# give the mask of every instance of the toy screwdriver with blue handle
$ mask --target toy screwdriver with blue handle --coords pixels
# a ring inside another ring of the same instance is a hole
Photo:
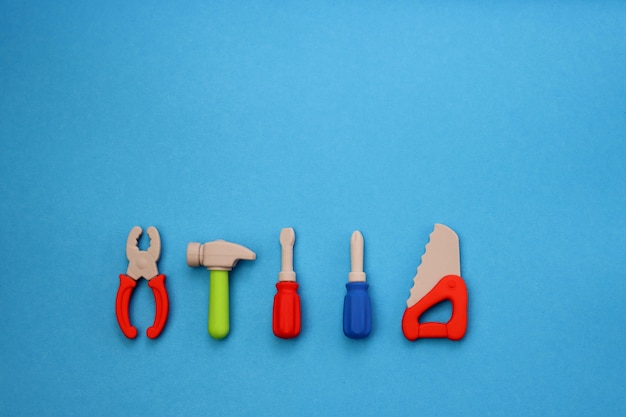
[[[371,331],[371,303],[368,291],[369,284],[365,282],[367,277],[363,271],[364,240],[360,231],[355,231],[352,235],[350,243],[351,271],[348,277],[349,282],[346,284],[347,292],[344,299],[343,322],[343,327],[344,333],[348,338],[358,339],[367,337]]]
[[[127,273],[119,275],[120,283],[116,298],[116,315],[118,323],[124,335],[131,339],[137,337],[137,329],[130,323],[129,312],[130,299],[139,279],[143,277],[147,280],[155,298],[156,310],[154,323],[147,331],[147,336],[152,339],[158,337],[163,329],[167,320],[169,308],[169,300],[165,285],[165,274],[158,274],[157,263],[160,256],[161,242],[158,230],[152,226],[147,229],[147,233],[150,238],[150,247],[142,252],[137,246],[138,240],[142,234],[142,227],[136,226],[131,229],[127,239],[126,252],[129,263]]]

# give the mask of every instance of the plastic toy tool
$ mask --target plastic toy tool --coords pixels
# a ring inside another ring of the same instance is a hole
[[[188,244],[187,253],[187,263],[189,267],[205,266],[210,272],[209,304],[208,321],[208,332],[214,339],[224,339],[230,331],[229,308],[229,273],[236,265],[239,260],[256,260],[256,254],[244,246],[222,240],[217,240],[202,244],[193,242]]]
[[[147,329],[147,336],[153,339],[159,336],[163,329],[167,320],[169,308],[168,295],[165,286],[165,274],[158,274],[157,264],[161,248],[159,231],[154,227],[149,227],[146,232],[150,238],[150,247],[145,251],[140,251],[137,246],[138,240],[142,234],[142,227],[134,226],[128,236],[126,247],[126,253],[129,263],[127,274],[120,274],[120,284],[116,298],[116,315],[118,323],[124,335],[131,339],[137,337],[137,329],[131,325],[129,315],[129,304],[132,293],[137,284],[137,280],[142,277],[146,279],[153,292],[156,308],[156,312],[153,325]]]
[[[358,339],[367,337],[371,331],[371,303],[368,291],[369,284],[365,282],[367,277],[363,271],[364,240],[361,232],[355,231],[352,235],[350,243],[351,267],[351,271],[348,276],[348,283],[346,284],[347,292],[344,299],[343,322],[343,327],[344,333],[348,338]]]
[[[447,338],[451,340],[459,340],[466,334],[468,297],[466,285],[460,274],[459,239],[455,232],[447,226],[440,224],[435,224],[420,265],[417,270],[402,321],[402,329],[406,338],[412,341],[421,338]],[[431,307],[445,300],[451,301],[452,307],[452,315],[447,323],[419,322],[420,316]]]
[[[278,277],[278,283],[276,284],[277,292],[274,298],[272,327],[275,336],[286,339],[293,338],[299,335],[301,328],[301,317],[300,298],[297,291],[296,275],[293,269],[293,248],[295,241],[295,231],[291,228],[283,228],[280,234],[280,243],[282,248],[281,267]]]

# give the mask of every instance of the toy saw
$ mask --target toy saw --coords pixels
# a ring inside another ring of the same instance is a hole
[[[459,340],[465,335],[467,326],[467,314],[468,298],[466,285],[460,274],[460,264],[459,241],[457,234],[450,228],[442,224],[435,224],[420,264],[418,268],[402,320],[402,329],[406,338],[412,341],[422,338],[447,338],[451,340]],[[440,323],[432,322],[420,323],[419,318],[427,310],[437,304],[447,300],[452,303],[452,315],[447,323]]]

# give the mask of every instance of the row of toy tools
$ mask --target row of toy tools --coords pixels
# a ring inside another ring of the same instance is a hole
[[[447,226],[436,224],[417,271],[402,321],[402,329],[406,339],[437,338],[461,339],[466,332],[468,299],[466,286],[460,275],[460,260],[458,235]],[[168,297],[165,287],[165,274],[159,274],[156,264],[160,254],[160,235],[155,227],[147,228],[151,246],[145,251],[138,250],[137,243],[143,231],[136,225],[128,236],[126,252],[129,263],[127,274],[120,274],[120,284],[116,299],[116,316],[122,331],[127,338],[135,338],[138,332],[130,323],[128,311],[130,298],[139,278],[145,277],[155,296],[156,311],[154,324],[147,331],[148,338],[156,338],[161,332],[167,320],[169,305]],[[189,243],[187,250],[187,263],[190,267],[205,266],[210,272],[208,331],[214,339],[222,339],[228,335],[230,329],[229,312],[229,273],[239,260],[256,260],[256,254],[244,246],[220,240],[206,243]],[[279,235],[282,252],[281,270],[278,275],[277,292],[274,298],[272,327],[275,336],[286,339],[298,336],[301,328],[301,312],[296,275],[293,269],[293,249],[296,234],[292,228],[284,228]],[[344,334],[348,337],[358,339],[367,337],[371,331],[371,305],[363,265],[364,238],[358,230],[352,234],[350,245],[351,271],[348,275],[347,292],[344,299],[343,320]],[[420,323],[419,318],[429,308],[445,300],[452,301],[452,315],[448,323]]]

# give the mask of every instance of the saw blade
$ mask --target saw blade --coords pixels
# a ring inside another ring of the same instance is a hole
[[[457,234],[450,228],[442,224],[435,224],[433,232],[430,234],[429,241],[425,248],[425,252],[421,259],[421,263],[417,269],[417,273],[414,279],[414,284],[410,291],[410,296],[406,303],[409,308],[414,305],[436,286],[436,284],[444,277],[448,275],[455,275],[460,276],[460,265],[459,242]]]

